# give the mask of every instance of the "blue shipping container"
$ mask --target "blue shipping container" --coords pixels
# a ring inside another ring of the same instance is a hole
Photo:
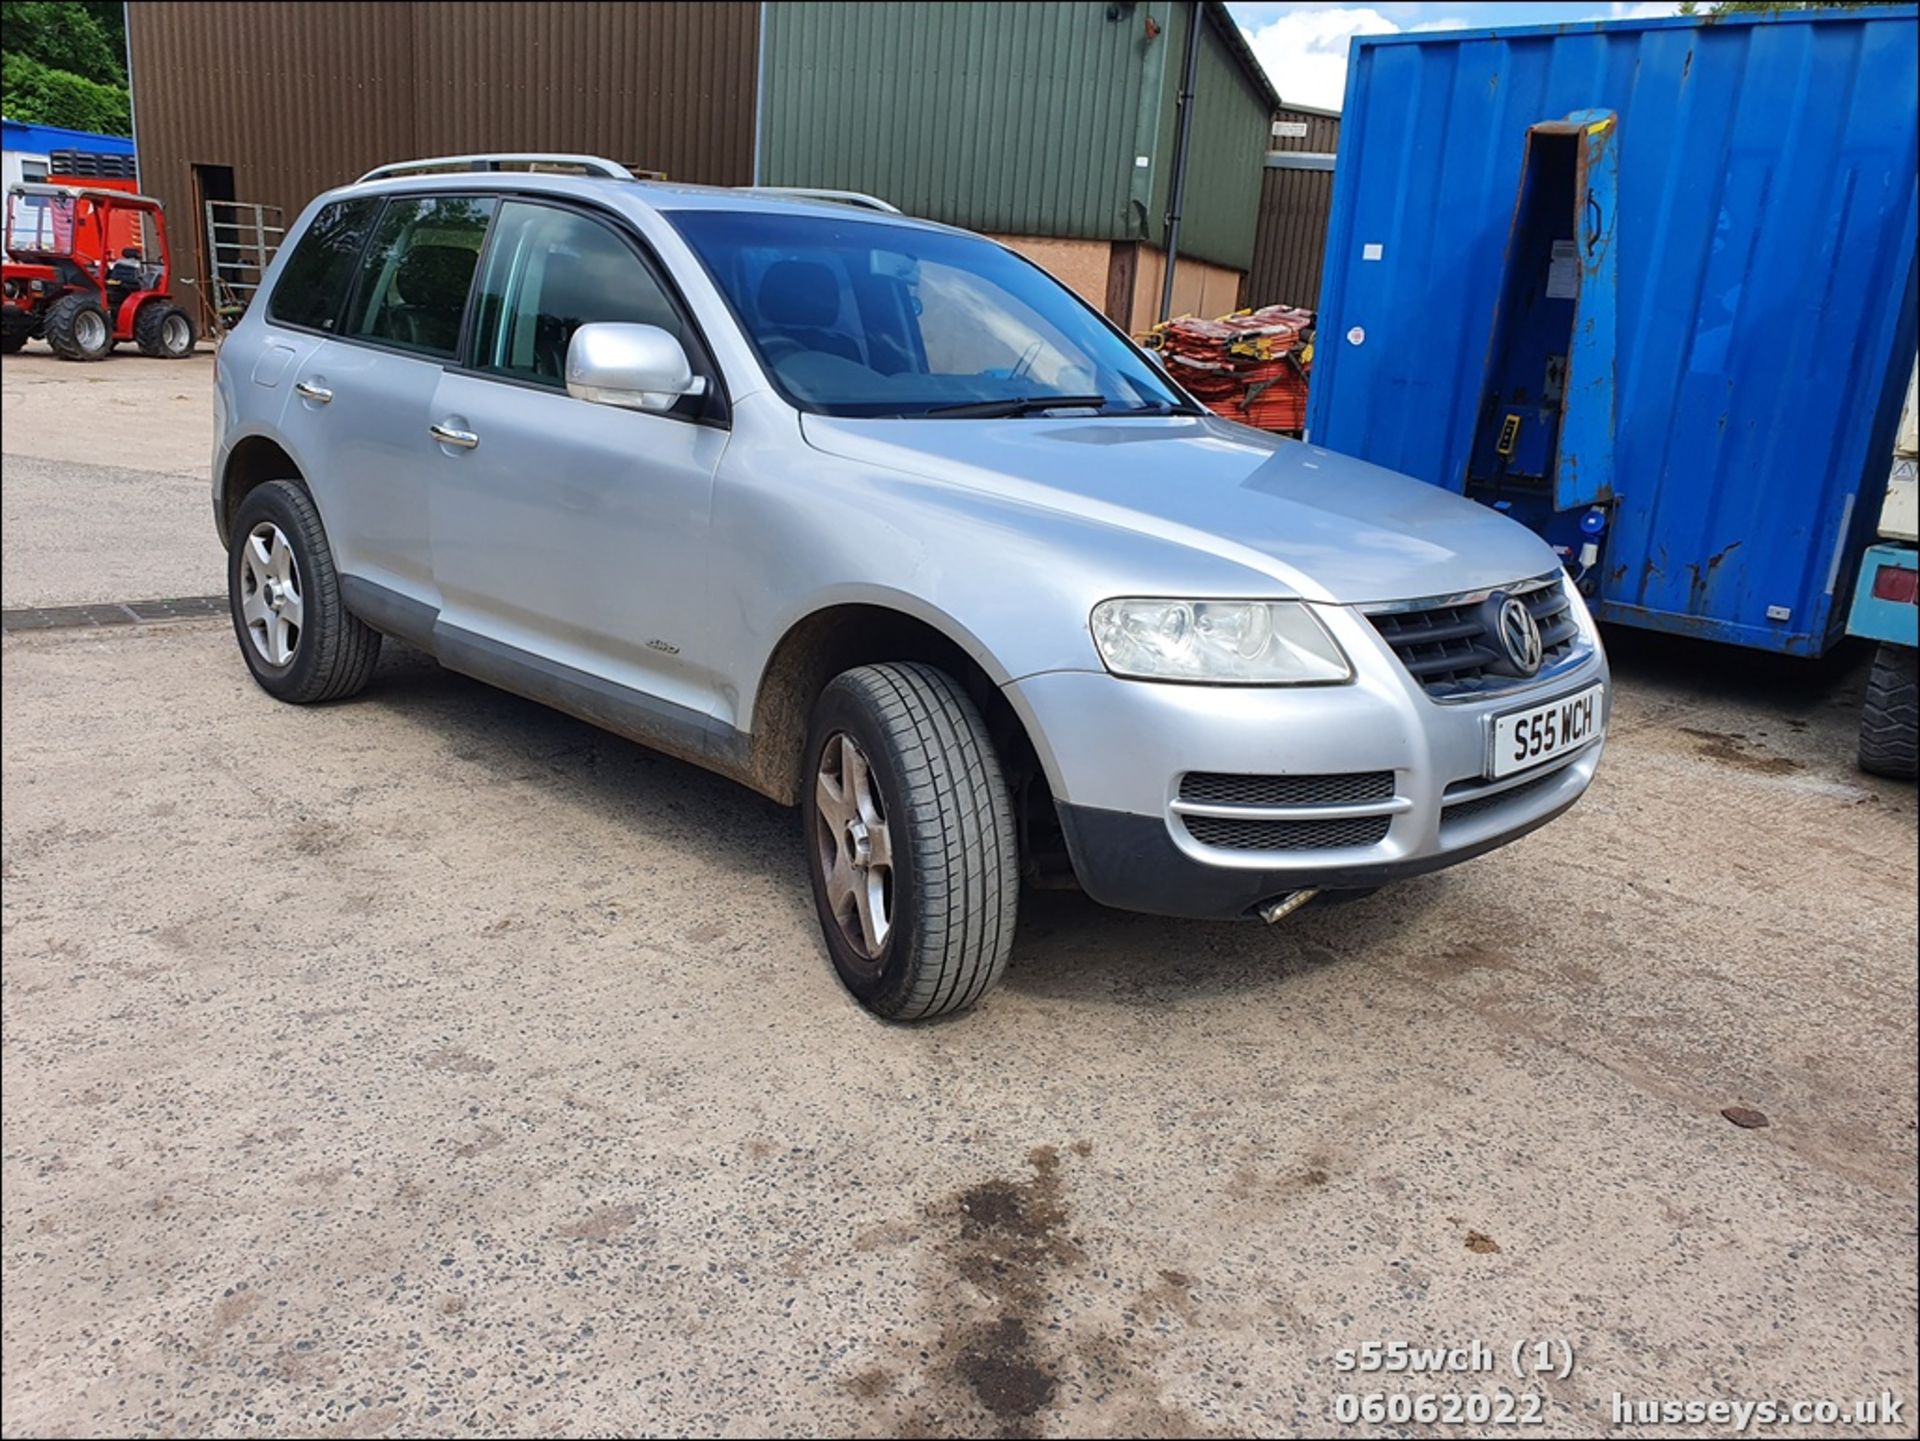
[[[1358,38],[1352,47],[1308,414],[1312,441],[1501,505],[1577,555],[1591,500],[1608,520],[1597,566],[1582,579],[1602,619],[1802,655],[1818,655],[1842,632],[1855,569],[1872,532],[1916,340],[1920,11],[1908,4],[1855,11],[1620,22]],[[1553,219],[1529,225],[1537,167],[1552,159],[1556,134],[1563,147],[1588,134],[1588,151],[1563,179],[1581,192],[1548,259]],[[1512,396],[1548,411],[1562,405],[1560,470],[1527,458],[1527,441]],[[1555,345],[1526,327],[1575,307],[1572,337]]]

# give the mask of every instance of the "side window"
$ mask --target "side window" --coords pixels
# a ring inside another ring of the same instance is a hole
[[[607,224],[565,209],[508,201],[503,204],[478,296],[472,364],[479,370],[564,389],[565,361],[573,332],[588,321],[654,324],[679,339],[699,369],[698,349],[672,301],[637,254]]]
[[[363,260],[345,333],[394,345],[445,360],[457,352],[469,287],[495,203],[489,199],[469,197],[419,197],[390,201],[381,215]]]
[[[268,317],[283,323],[331,331],[340,312],[368,227],[381,202],[367,198],[333,203],[320,211],[295,246],[268,303]]]

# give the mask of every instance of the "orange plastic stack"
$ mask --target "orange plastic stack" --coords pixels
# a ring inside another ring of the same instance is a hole
[[[1145,343],[1161,352],[1171,375],[1217,415],[1263,429],[1298,434],[1304,427],[1313,342],[1314,314],[1297,308],[1276,305],[1209,320],[1185,317],[1157,325],[1148,333]]]

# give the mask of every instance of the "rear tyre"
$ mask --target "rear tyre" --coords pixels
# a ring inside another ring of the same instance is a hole
[[[345,698],[359,692],[372,676],[382,637],[345,609],[330,548],[312,499],[299,482],[281,480],[263,483],[245,496],[232,525],[229,561],[230,607],[241,651],[257,683],[274,697],[297,705]]]
[[[807,750],[802,822],[812,886],[828,952],[843,983],[867,1009],[888,1020],[911,1021],[956,1011],[975,1003],[1002,977],[1010,954],[1017,916],[1019,870],[1013,811],[1000,763],[977,708],[950,675],[922,663],[890,663],[850,669],[830,682],[815,708]]]
[[[1858,764],[1863,771],[1896,779],[1915,780],[1920,763],[1920,685],[1916,680],[1916,650],[1911,647],[1882,642],[1877,648],[1862,709],[1858,748]]]
[[[185,310],[172,304],[148,302],[135,317],[134,337],[141,352],[149,357],[167,359],[185,359],[193,354],[198,334],[192,316]]]
[[[97,361],[106,357],[113,348],[113,333],[111,321],[104,307],[92,296],[78,292],[58,297],[47,310],[44,336],[54,352],[63,359],[82,361]]]

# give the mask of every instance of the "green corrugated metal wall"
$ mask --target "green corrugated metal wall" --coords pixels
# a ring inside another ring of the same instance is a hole
[[[880,195],[912,214],[989,232],[1096,239],[1161,239],[1187,9],[1175,0],[1111,7],[1103,0],[1059,0],[987,5],[948,0],[908,5],[776,0],[764,7],[758,177],[761,183],[856,189]],[[1242,269],[1250,262],[1268,118],[1264,100],[1207,21],[1181,251]],[[1153,158],[1146,172],[1133,164],[1141,153]],[[1149,17],[1160,28],[1156,39],[1146,37]]]
[[[1264,96],[1236,59],[1210,17],[1203,16],[1200,31],[1201,48],[1195,76],[1196,109],[1192,125],[1180,244],[1181,252],[1245,271],[1251,264],[1271,116]],[[1170,32],[1169,71],[1154,167],[1154,194],[1149,241],[1163,245],[1170,182],[1177,139],[1176,105],[1187,30],[1185,7],[1179,6]]]

